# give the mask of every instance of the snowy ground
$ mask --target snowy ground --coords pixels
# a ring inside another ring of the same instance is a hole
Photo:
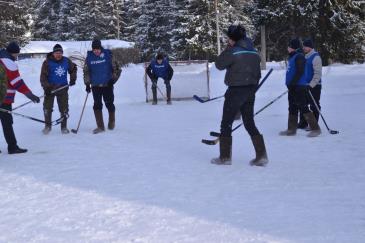
[[[209,163],[210,159],[218,154],[218,146],[208,146],[200,143],[201,138],[208,138],[209,130],[218,130],[223,100],[202,104],[192,101],[175,102],[170,107],[161,102],[157,107],[145,103],[142,66],[137,65],[124,69],[121,78],[115,87],[116,94],[117,122],[115,131],[97,135],[90,134],[95,125],[91,96],[78,134],[61,135],[59,127],[55,127],[49,136],[41,134],[42,124],[14,116],[16,134],[20,146],[28,148],[30,152],[20,155],[7,155],[5,140],[0,136],[0,196],[0,242],[154,242],[158,243],[185,242],[296,242],[365,243],[365,165],[364,160],[365,110],[365,65],[334,65],[324,69],[324,85],[322,103],[323,111],[330,128],[341,131],[339,135],[330,135],[321,122],[323,134],[316,138],[306,138],[305,132],[299,131],[296,137],[279,137],[278,132],[286,127],[287,113],[286,97],[280,100],[256,117],[257,126],[264,135],[270,161],[266,168],[249,167],[248,163],[254,156],[253,147],[246,132],[242,128],[234,133],[233,166],[217,166]],[[269,64],[276,69],[257,95],[256,110],[286,90],[283,84],[284,69],[277,64]],[[77,85],[70,90],[70,111],[69,128],[76,128],[85,94],[82,80],[78,79]],[[41,60],[21,60],[20,66],[23,77],[36,94],[42,94],[38,79]],[[212,96],[224,93],[223,73],[211,68]],[[17,111],[22,113],[42,118],[41,104],[32,104]],[[27,100],[22,95],[17,94],[15,106]]]

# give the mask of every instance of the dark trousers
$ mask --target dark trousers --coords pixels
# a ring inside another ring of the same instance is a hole
[[[315,101],[318,106],[319,110],[321,110],[320,100],[321,94],[322,85],[317,85],[313,88],[310,88],[310,90],[313,96]],[[318,121],[319,117],[319,113],[312,99],[308,92],[307,97],[307,98],[310,109],[313,113],[317,121]],[[302,113],[300,113],[300,123],[305,123],[306,125],[306,122]]]
[[[223,114],[221,124],[221,137],[231,137],[232,129],[232,125],[236,115],[239,111],[241,112],[243,123],[246,130],[251,137],[260,134],[255,124],[254,119],[254,109],[255,95],[256,85],[247,86],[229,87],[225,94],[225,99],[223,109]]]
[[[69,110],[68,101],[68,90],[67,88],[57,92],[54,94],[45,94],[43,106],[44,111],[47,112],[53,112],[54,100],[56,96],[59,112],[63,115],[67,115]]]
[[[307,113],[309,112],[307,96],[307,91],[306,87],[298,86],[290,86],[288,87],[289,91],[288,93],[289,113],[291,115],[298,116],[299,111],[303,114]]]
[[[171,97],[170,98],[171,94],[171,87],[170,80],[164,80],[164,84],[166,85],[166,91],[167,99],[169,100]],[[156,82],[156,86],[153,82],[151,87],[153,94],[156,94],[156,99],[154,97],[154,100],[158,100],[157,99],[157,80]]]
[[[115,112],[114,97],[114,93],[113,91],[114,87],[111,87],[108,86],[104,87],[92,87],[92,91],[94,102],[93,110],[102,110],[103,104],[102,105],[102,100],[104,100],[105,105],[107,108],[109,112]]]
[[[17,142],[13,128],[13,118],[11,114],[0,111],[0,117],[2,125],[4,136],[6,141],[8,145],[8,150],[12,150],[17,148]],[[11,111],[12,110],[12,106],[11,105],[3,104],[0,106],[3,110],[4,109]]]

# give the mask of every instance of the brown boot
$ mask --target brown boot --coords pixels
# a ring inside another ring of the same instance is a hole
[[[113,112],[109,112],[109,116],[108,127],[109,130],[113,130],[115,127],[115,111]]]
[[[294,115],[290,115],[289,113],[288,120],[288,129],[279,133],[279,135],[284,136],[292,136],[296,135],[297,125],[297,123],[298,117]]]
[[[211,161],[212,164],[223,165],[231,165],[232,144],[232,137],[220,137],[219,141],[220,145],[220,156],[217,158],[213,158]]]
[[[94,110],[95,119],[96,119],[97,128],[93,130],[94,135],[95,134],[100,133],[105,131],[104,123],[103,118],[102,110]]]
[[[321,130],[318,124],[318,122],[315,117],[313,113],[312,112],[308,112],[308,113],[303,114],[306,120],[309,125],[310,129],[310,132],[306,135],[309,137],[315,137],[320,135],[321,134]]]
[[[64,134],[68,134],[70,132],[68,128],[67,127],[67,118],[64,118],[62,122],[61,123],[61,133]]]
[[[250,165],[260,166],[264,166],[268,163],[268,159],[264,141],[263,137],[260,133],[260,135],[252,136],[251,138],[256,154],[256,158],[250,161]]]
[[[43,134],[48,135],[51,130],[52,111],[50,110],[44,110],[45,124],[45,126],[43,130],[42,131]]]

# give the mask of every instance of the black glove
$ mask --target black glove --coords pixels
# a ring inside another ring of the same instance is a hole
[[[43,89],[45,90],[44,91],[45,95],[51,95],[52,93],[52,87],[47,87]]]
[[[33,92],[30,92],[26,94],[27,99],[28,98],[35,103],[39,103],[40,102],[40,98],[32,93]]]
[[[72,80],[69,82],[69,86],[71,86],[75,85],[76,80],[75,82],[75,80]]]
[[[111,79],[110,81],[109,79],[108,86],[109,87],[113,87],[114,83],[115,83],[113,79]]]
[[[92,92],[91,91],[91,89],[90,85],[86,85],[85,91],[88,93]]]

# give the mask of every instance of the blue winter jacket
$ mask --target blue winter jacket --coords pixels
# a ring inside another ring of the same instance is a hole
[[[305,71],[305,63],[306,61],[304,56],[301,50],[300,49],[296,51],[292,53],[291,52],[288,62],[288,66],[286,74],[286,85],[289,86],[297,85],[301,86],[305,86],[309,83],[306,82]]]
[[[88,51],[87,53],[86,64],[87,65],[90,77],[90,81],[92,86],[103,86],[108,84],[112,79],[113,70],[112,63],[112,55],[110,50],[108,49],[102,49],[101,55],[100,56],[96,56],[92,51]]]

